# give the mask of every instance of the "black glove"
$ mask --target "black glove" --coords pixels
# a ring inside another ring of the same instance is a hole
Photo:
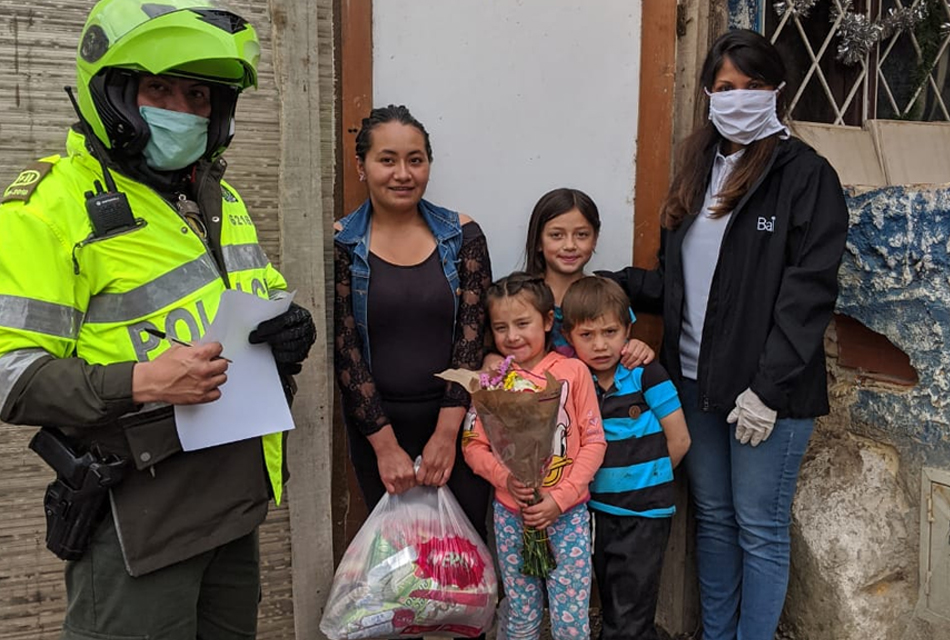
[[[287,375],[294,375],[300,372],[302,361],[306,359],[310,349],[316,338],[316,332],[310,311],[292,302],[289,308],[285,313],[261,323],[250,334],[248,339],[251,344],[267,343],[271,346],[279,373]]]

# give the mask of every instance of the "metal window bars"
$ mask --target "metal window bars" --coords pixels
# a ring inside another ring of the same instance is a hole
[[[789,105],[789,111],[796,119],[801,117],[803,95],[817,82],[830,110],[831,124],[855,124],[847,121],[849,109],[862,121],[870,118],[885,117],[901,119],[950,121],[950,71],[950,0],[878,0],[867,3],[867,8],[862,11],[868,21],[879,20],[888,13],[927,4],[931,14],[928,19],[932,34],[926,52],[915,29],[897,30],[878,42],[859,61],[858,73],[840,73],[844,63],[833,59],[837,50],[838,31],[846,11],[855,11],[849,2],[841,0],[826,0],[834,7],[818,38],[809,38],[808,30],[814,37],[819,17],[788,10],[779,17],[769,38],[774,44],[787,30],[796,33],[795,44],[808,67]],[[913,66],[917,72],[908,78],[908,66]],[[941,27],[935,31],[933,25]]]

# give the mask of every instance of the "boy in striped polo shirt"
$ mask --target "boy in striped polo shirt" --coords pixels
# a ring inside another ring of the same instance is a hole
[[[586,277],[572,284],[563,298],[563,331],[579,359],[589,366],[595,380],[607,443],[606,456],[590,487],[593,535],[593,566],[601,598],[603,623],[600,640],[633,639],[657,639],[654,621],[662,563],[674,511],[673,470],[689,449],[690,439],[677,392],[663,367],[655,362],[629,370],[619,362],[632,321],[625,292],[614,282],[600,277]]]

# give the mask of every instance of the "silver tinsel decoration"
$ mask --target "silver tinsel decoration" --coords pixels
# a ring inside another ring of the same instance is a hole
[[[886,39],[897,33],[907,31],[911,31],[927,17],[928,11],[928,6],[926,2],[921,1],[912,7],[896,8],[889,9],[888,15],[882,18],[880,22],[883,28],[882,39]]]
[[[792,14],[801,18],[806,18],[810,11],[819,0],[788,0],[780,2],[776,2],[773,6],[779,17],[783,17],[787,11],[792,13]]]
[[[839,38],[837,48],[837,59],[848,65],[856,65],[865,60],[871,49],[879,42],[902,32],[912,31],[918,25],[925,20],[928,14],[928,3],[921,0],[908,7],[890,8],[887,15],[876,21],[870,21],[865,14],[853,12],[853,0],[842,0],[840,4],[834,1],[831,14],[831,22],[835,22],[841,17],[836,34]],[[787,12],[801,19],[807,18],[811,10],[821,0],[783,0],[772,4],[779,17],[784,17]],[[941,27],[941,33],[946,34],[950,29],[950,23],[944,23]]]
[[[840,10],[835,5],[830,19],[834,22],[841,18],[837,31],[839,39],[837,50],[837,58],[845,64],[850,65],[858,64],[865,60],[870,50],[882,37],[885,28],[879,23],[869,21],[865,15],[854,13],[852,9],[852,0],[843,0]]]

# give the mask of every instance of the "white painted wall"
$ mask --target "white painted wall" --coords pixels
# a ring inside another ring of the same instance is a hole
[[[569,185],[587,192],[599,206],[603,225],[598,250],[588,269],[627,267],[632,255],[634,169],[640,58],[640,0],[378,0],[373,4],[374,74],[374,105],[405,104],[430,132],[435,159],[426,199],[468,214],[478,220],[487,234],[496,278],[522,265],[527,222],[536,200],[550,189]]]

